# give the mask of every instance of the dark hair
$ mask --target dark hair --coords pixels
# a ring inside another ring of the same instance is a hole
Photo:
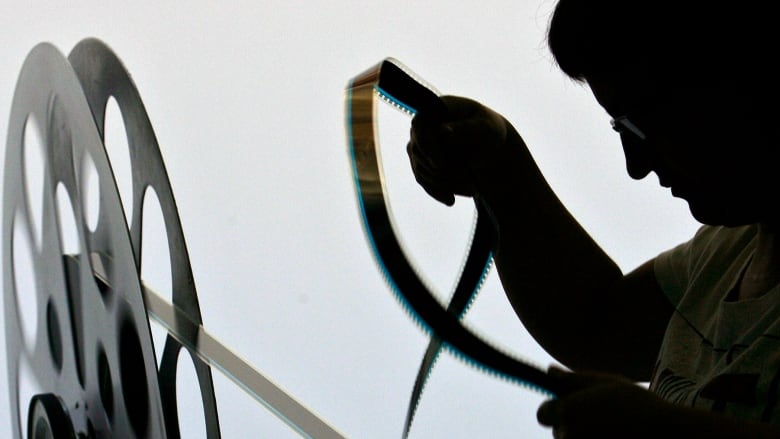
[[[633,62],[642,61],[657,73],[678,76],[684,73],[703,78],[745,71],[745,63],[749,63],[751,71],[771,66],[776,52],[777,40],[776,16],[770,2],[753,1],[747,0],[742,3],[693,0],[559,0],[551,18],[548,30],[548,45],[559,67],[569,76],[578,81],[584,81],[588,75],[619,72],[621,67]]]

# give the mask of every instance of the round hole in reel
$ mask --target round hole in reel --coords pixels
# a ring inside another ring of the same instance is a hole
[[[98,345],[98,352],[97,365],[98,381],[99,395],[107,416],[110,422],[113,422],[114,414],[114,396],[112,384],[111,373],[106,353],[102,345]]]
[[[12,258],[14,281],[13,293],[20,322],[20,329],[23,335],[24,345],[31,353],[35,347],[38,331],[38,324],[39,308],[36,277],[35,272],[35,261],[34,246],[30,243],[31,232],[25,224],[23,215],[18,210],[13,223],[13,236],[12,240],[13,254]]]
[[[176,378],[176,391],[177,409],[180,433],[182,438],[188,438],[207,439],[207,434],[206,423],[204,415],[204,408],[196,372],[191,353],[186,349],[182,349],[178,356]]]
[[[33,113],[28,115],[24,128],[23,150],[25,194],[30,214],[29,221],[32,226],[31,230],[37,249],[41,249],[42,241],[42,225],[44,184],[46,167],[44,134],[41,130],[41,125]]]
[[[60,321],[53,301],[50,297],[46,307],[46,317],[49,352],[52,358],[53,363],[58,373],[61,372],[63,364],[63,350],[62,337],[60,331]]]
[[[130,154],[123,116],[115,98],[110,96],[106,105],[104,127],[104,143],[114,176],[127,223],[131,224],[133,205],[133,184]]]
[[[82,157],[82,163],[76,168],[82,170],[76,174],[80,179],[79,183],[82,196],[82,205],[84,210],[83,214],[85,219],[86,224],[91,232],[94,232],[97,228],[100,215],[100,185],[99,176],[95,162],[90,153],[85,151]],[[76,159],[75,153],[73,158]]]
[[[79,239],[79,235],[75,215],[75,211],[68,191],[64,184],[59,183],[56,189],[56,202],[61,250],[63,255],[76,255],[81,253]]]
[[[119,344],[120,378],[123,396],[128,418],[132,428],[136,435],[142,437],[147,433],[150,414],[149,396],[141,343],[137,329],[131,317],[126,314],[119,323]]]

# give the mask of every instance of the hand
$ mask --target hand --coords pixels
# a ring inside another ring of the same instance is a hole
[[[540,423],[553,428],[553,435],[555,439],[628,438],[638,439],[645,438],[673,438],[676,424],[680,423],[678,416],[682,409],[663,400],[654,394],[619,376],[597,373],[571,373],[552,367],[549,373],[559,379],[565,387],[573,390],[557,399],[547,401],[540,406],[536,416]]]
[[[500,163],[507,149],[507,141],[510,132],[514,133],[513,139],[519,139],[511,126],[501,115],[474,101],[465,98],[445,96],[441,98],[445,105],[447,114],[430,114],[418,113],[413,120],[407,151],[416,180],[433,198],[447,205],[454,204],[454,195],[474,196],[480,189],[479,182],[488,174],[495,169],[495,164]]]

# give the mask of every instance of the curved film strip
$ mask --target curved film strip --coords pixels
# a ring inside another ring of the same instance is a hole
[[[385,195],[383,176],[380,168],[376,130],[376,101],[378,97],[411,115],[421,112],[445,116],[445,109],[436,92],[414,77],[407,68],[394,59],[386,59],[353,79],[348,85],[346,99],[346,119],[350,157],[363,223],[373,252],[390,287],[413,318],[433,336],[423,359],[412,394],[404,431],[407,436],[426,379],[441,348],[449,349],[455,356],[486,372],[541,392],[553,395],[559,393],[557,382],[539,368],[509,356],[487,343],[461,324],[460,320],[477,292],[490,265],[494,231],[484,208],[477,202],[477,221],[469,250],[450,303],[447,308],[442,306],[418,275],[405,253],[394,230]]]

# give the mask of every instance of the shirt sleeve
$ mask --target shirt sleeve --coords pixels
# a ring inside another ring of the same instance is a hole
[[[654,267],[656,280],[672,304],[677,308],[687,291],[710,291],[716,287],[722,289],[734,281],[751,257],[754,246],[753,242],[758,227],[750,225],[731,228],[720,226],[709,226],[705,225],[700,227],[693,238],[689,241],[660,254],[655,260]],[[717,287],[718,282],[727,283]]]
[[[690,283],[691,266],[693,258],[694,248],[701,239],[714,232],[710,226],[701,226],[692,239],[660,254],[655,258],[654,265],[654,272],[657,282],[675,308],[679,303],[687,290]]]

